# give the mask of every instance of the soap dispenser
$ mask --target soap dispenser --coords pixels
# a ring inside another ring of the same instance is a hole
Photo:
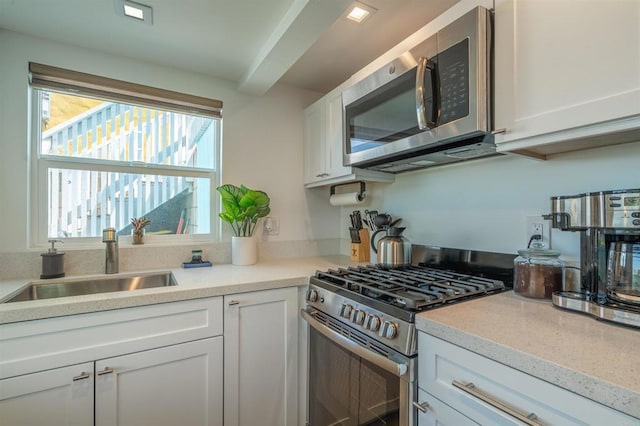
[[[51,244],[51,248],[49,248],[47,253],[41,253],[42,259],[42,273],[39,278],[44,279],[59,278],[65,276],[64,267],[64,252],[58,251],[55,247],[55,243],[58,242],[62,243],[64,241],[52,239],[47,241]]]

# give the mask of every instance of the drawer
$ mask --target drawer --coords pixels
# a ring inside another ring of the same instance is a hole
[[[223,316],[222,297],[215,297],[121,309],[14,323],[0,325],[0,379],[43,370],[185,342],[223,334]]]
[[[477,354],[424,333],[419,333],[418,342],[419,350],[418,385],[448,405],[480,424],[513,425],[531,424],[552,425],[597,424],[638,425],[638,420],[569,391]],[[518,420],[516,414],[522,415],[526,420]],[[526,416],[535,421],[527,423]]]
[[[478,424],[462,414],[447,405],[422,389],[418,389],[418,402],[424,409],[418,411],[418,426],[477,426]]]

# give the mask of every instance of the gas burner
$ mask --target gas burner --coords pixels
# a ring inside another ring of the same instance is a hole
[[[514,255],[414,245],[412,249],[414,265],[395,269],[372,265],[345,267],[316,272],[310,279],[306,296],[307,306],[304,311],[310,316],[319,317],[325,315],[332,318],[332,328],[344,335],[344,330],[355,331],[347,338],[361,342],[370,340],[386,346],[408,357],[415,357],[417,353],[417,332],[415,326],[415,315],[426,310],[445,306],[449,304],[504,291],[513,278],[513,263]]]
[[[371,265],[330,270],[326,272],[317,271],[314,278],[333,285],[337,288],[345,290],[404,309],[415,311],[420,311],[434,306],[505,290],[505,285],[501,281],[420,266],[411,266],[399,269],[389,269]]]

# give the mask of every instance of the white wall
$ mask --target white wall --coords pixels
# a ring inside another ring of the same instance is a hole
[[[350,209],[329,207],[327,188],[303,190],[302,165],[303,109],[321,94],[278,85],[261,98],[240,94],[232,83],[200,75],[64,45],[0,30],[0,192],[0,252],[13,253],[28,250],[28,177],[27,62],[34,61],[224,100],[223,145],[223,182],[249,185],[267,191],[272,199],[273,215],[280,219],[280,235],[267,238],[267,246],[276,254],[292,256],[305,254],[294,241],[312,245],[315,241],[342,238],[342,253],[348,254],[347,216]],[[376,208],[402,218],[408,237],[415,243],[513,253],[526,245],[525,216],[549,212],[549,197],[590,191],[640,187],[640,142],[555,156],[546,162],[513,156],[493,158],[398,175],[395,184],[372,184],[368,186],[370,199],[364,208]],[[568,258],[576,258],[578,252],[577,235],[554,230],[552,242]],[[38,265],[39,259],[34,257],[29,268]],[[279,252],[278,242],[287,248]],[[222,240],[229,241],[228,229]],[[331,244],[324,246],[324,250],[331,250]],[[103,250],[100,243],[95,250]]]
[[[640,188],[640,142],[557,155],[545,161],[516,156],[496,157],[397,175],[395,183],[388,185],[370,185],[370,202],[365,208],[387,212],[403,219],[401,225],[407,227],[405,234],[413,243],[511,253],[527,246],[525,216],[549,213],[551,196],[576,194],[591,191]],[[579,259],[579,234],[552,230],[552,245],[562,253],[565,260]],[[343,213],[343,238],[347,238],[345,217],[351,209],[344,208]]]
[[[267,237],[269,241],[304,241],[339,237],[340,229],[334,225],[339,217],[339,210],[328,208],[328,195],[323,192],[304,192],[302,165],[303,109],[319,97],[319,93],[278,85],[261,97],[250,96],[238,92],[234,83],[166,67],[161,67],[128,58],[120,57],[26,36],[5,30],[0,31],[0,180],[0,252],[12,252],[28,250],[28,161],[29,157],[28,86],[28,62],[33,61],[119,79],[222,100],[224,104],[223,119],[223,183],[242,184],[267,191],[272,200],[272,213],[280,219],[280,235]],[[223,225],[225,242],[229,238],[227,227]]]

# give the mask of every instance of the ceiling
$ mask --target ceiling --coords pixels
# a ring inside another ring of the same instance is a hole
[[[117,14],[117,0],[0,0],[0,28],[59,42],[204,74],[236,82],[239,91],[261,95],[277,82],[326,93],[454,4],[459,0],[362,0],[365,4],[378,10],[361,24],[352,23],[343,16],[354,0],[138,0],[153,8],[153,24],[149,25]]]

